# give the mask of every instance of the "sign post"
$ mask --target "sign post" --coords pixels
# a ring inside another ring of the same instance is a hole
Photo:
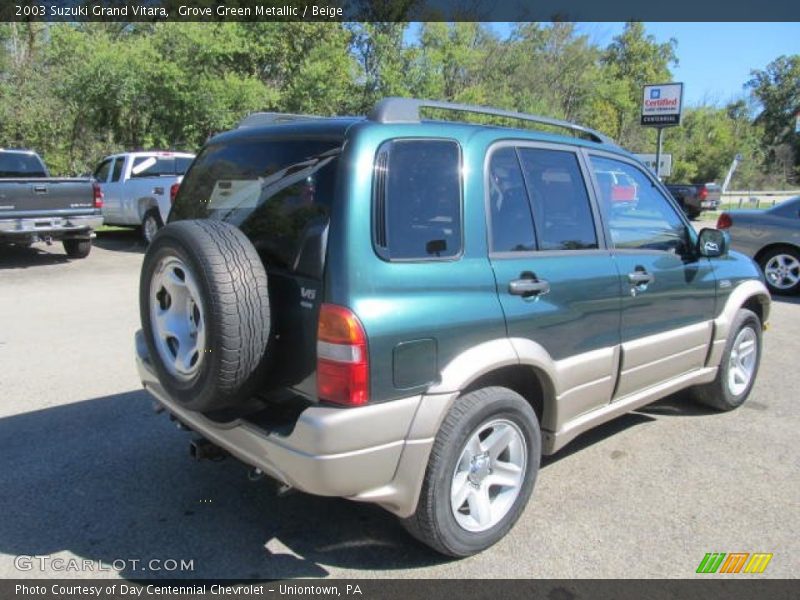
[[[641,126],[657,127],[656,176],[661,177],[660,161],[662,150],[663,128],[680,125],[682,113],[683,83],[667,83],[665,84],[648,84],[643,87],[643,95],[641,117]]]

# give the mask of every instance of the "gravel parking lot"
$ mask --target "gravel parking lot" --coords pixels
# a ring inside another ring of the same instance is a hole
[[[800,455],[798,451],[800,368],[800,299],[775,299],[759,378],[751,398],[740,411],[716,415],[676,395],[596,429],[544,462],[531,504],[512,533],[483,555],[449,562],[408,537],[392,516],[372,506],[299,494],[277,499],[265,481],[249,482],[245,467],[233,461],[193,463],[188,456],[189,433],[179,431],[163,414],[156,415],[138,381],[133,362],[133,333],[138,327],[138,278],[144,250],[134,232],[102,232],[88,259],[68,262],[60,245],[0,252],[0,577],[190,577],[219,578],[352,577],[543,577],[691,577],[706,552],[770,552],[775,555],[762,577],[795,577],[800,565]],[[37,555],[124,564],[118,571],[58,572],[52,567],[22,572],[15,565],[17,555]],[[146,567],[150,560],[193,561],[192,570],[174,572]]]

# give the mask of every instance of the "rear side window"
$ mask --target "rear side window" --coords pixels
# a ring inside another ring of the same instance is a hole
[[[44,166],[41,161],[37,156],[31,154],[20,152],[0,152],[0,177],[7,178],[38,178],[47,176]]]
[[[187,158],[164,156],[144,156],[135,158],[131,170],[131,178],[138,178],[183,175],[193,159]]]
[[[537,148],[519,148],[518,152],[531,203],[540,250],[577,250],[598,248],[598,242],[588,194],[576,154],[572,152]]]
[[[207,218],[223,220],[239,227],[255,245],[267,265],[311,276],[319,276],[330,212],[334,194],[337,161],[342,141],[324,140],[274,140],[248,137],[205,147],[187,173],[181,187],[181,191],[170,214],[170,221],[185,219]]]
[[[118,158],[114,163],[111,181],[113,182],[117,182],[120,180],[125,160],[124,158]]]
[[[491,251],[496,252],[512,252],[531,251],[536,249],[536,240],[530,207],[522,173],[515,149],[511,147],[504,147],[491,154],[489,169],[489,213],[491,228]]]
[[[462,246],[461,204],[460,149],[457,143],[449,140],[410,139],[390,141],[382,145],[376,157],[374,187],[374,242],[379,255],[386,260],[423,260],[454,257],[460,254]]]

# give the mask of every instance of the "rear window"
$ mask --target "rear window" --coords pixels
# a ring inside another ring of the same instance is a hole
[[[461,213],[460,149],[456,141],[425,139],[413,140],[392,140],[382,145],[376,158],[374,186],[374,242],[379,255],[386,260],[423,260],[454,257],[460,254],[462,244]]]
[[[0,152],[0,177],[5,178],[31,178],[48,177],[41,160],[36,156],[31,154],[19,152]]]
[[[131,178],[137,178],[169,176],[183,175],[186,171],[191,163],[192,159],[187,157],[151,156],[144,156],[135,158],[131,170]]]
[[[237,226],[250,238],[267,264],[299,273],[317,276],[334,193],[337,160],[341,145],[339,141],[244,139],[205,147],[185,176],[169,220],[204,218],[224,220]]]

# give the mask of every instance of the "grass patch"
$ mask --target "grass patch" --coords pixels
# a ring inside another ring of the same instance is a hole
[[[117,226],[109,225],[103,225],[94,230],[99,233],[109,232],[132,231],[130,227]]]

